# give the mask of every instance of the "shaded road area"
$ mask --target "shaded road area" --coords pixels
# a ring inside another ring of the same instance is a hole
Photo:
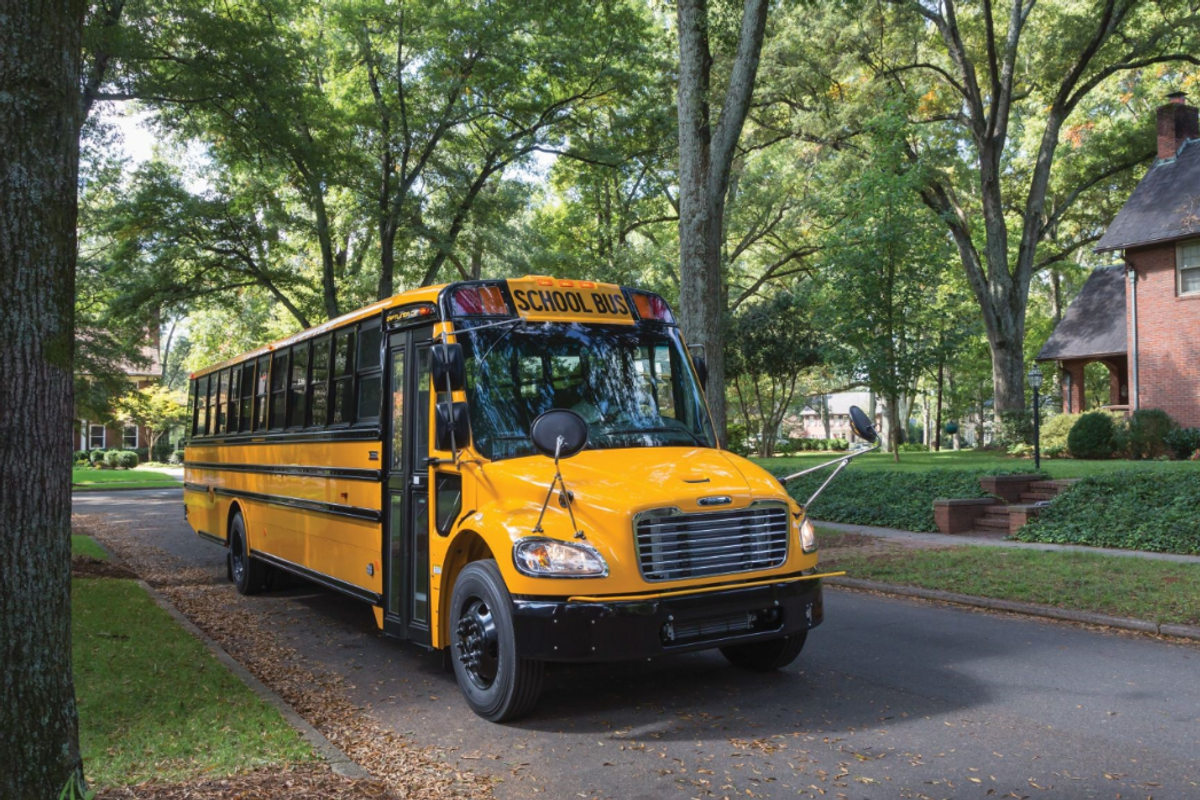
[[[642,662],[580,667],[551,665],[542,699],[532,716],[514,725],[496,726],[476,718],[461,699],[452,675],[441,671],[442,657],[380,636],[368,606],[315,586],[304,586],[241,600],[229,589],[230,602],[249,602],[276,635],[302,655],[311,669],[344,675],[352,701],[379,724],[458,767],[493,777],[499,798],[692,798],[727,797],[962,798],[1005,797],[1086,798],[1200,798],[1200,646],[838,590],[826,592],[825,623],[813,632],[800,660],[783,672],[766,676],[738,671],[713,652]],[[75,513],[100,515],[182,568],[200,568],[215,580],[224,579],[223,550],[194,536],[182,518],[181,492],[172,490],[76,495]]]

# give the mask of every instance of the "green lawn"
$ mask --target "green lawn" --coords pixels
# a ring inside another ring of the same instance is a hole
[[[172,487],[180,485],[179,481],[167,474],[147,469],[122,470],[108,469],[104,470],[76,467],[72,471],[72,487],[77,490],[82,489],[112,488],[116,486],[123,488],[151,488]]]
[[[91,537],[84,535],[73,535],[71,537],[71,550],[72,556],[86,556],[94,558],[101,561],[108,560],[108,555]]]
[[[1013,600],[1165,623],[1200,624],[1200,564],[1185,564],[1075,552],[1049,552],[987,547],[962,547],[944,550],[908,550],[902,553],[868,556],[849,556],[822,563],[822,567],[844,569],[850,577],[1000,599]],[[818,532],[823,546],[832,546],[838,539],[829,532]]]
[[[80,722],[80,736],[87,780],[98,787],[134,784],[151,779],[168,781],[221,776],[265,765],[305,761],[312,757],[310,749],[275,710],[261,701],[131,580],[81,578],[73,581],[74,663]]]
[[[1035,472],[1033,459],[1014,458],[998,452],[962,450],[956,451],[900,453],[900,463],[896,464],[890,454],[874,453],[856,458],[848,469],[889,470],[908,472],[918,472],[936,468],[959,469],[982,469],[995,468],[1008,472],[1024,470]],[[1178,461],[1139,461],[1117,460],[1089,461],[1073,459],[1041,459],[1041,469],[1055,478],[1085,477],[1124,469],[1190,471],[1200,475],[1200,462]],[[752,460],[773,472],[796,471],[822,463],[842,454],[807,453],[799,456]]]

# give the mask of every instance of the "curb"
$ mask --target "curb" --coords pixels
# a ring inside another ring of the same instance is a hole
[[[216,642],[194,624],[165,597],[141,578],[137,578],[136,583],[185,630],[201,642],[219,662],[263,701],[278,711],[281,715],[338,775],[353,780],[366,780],[372,777],[368,771],[352,759],[299,714],[280,696],[263,683],[230,655]],[[92,536],[92,540],[113,560],[119,561],[109,548]]]
[[[1120,629],[1124,630],[1200,641],[1200,627],[1174,624],[1161,624],[1148,621],[1027,603],[875,582],[867,580],[840,577],[823,579],[824,584],[848,588],[950,603],[991,610]]]
[[[182,488],[183,484],[180,482],[173,485],[147,486],[142,485],[128,486],[122,486],[118,484],[80,485],[72,485],[72,493],[104,493],[116,491],[149,491],[170,490]]]

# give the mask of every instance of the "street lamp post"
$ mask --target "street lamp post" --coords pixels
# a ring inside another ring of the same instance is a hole
[[[1043,379],[1042,373],[1035,364],[1028,374],[1027,379],[1033,391],[1033,420],[1035,469],[1040,471],[1040,413],[1039,390],[1042,385]]]

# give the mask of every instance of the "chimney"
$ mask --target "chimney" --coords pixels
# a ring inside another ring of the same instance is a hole
[[[1174,158],[1182,145],[1189,139],[1200,138],[1200,119],[1197,108],[1186,103],[1186,94],[1182,92],[1173,92],[1167,96],[1169,102],[1157,109],[1157,139],[1159,160]]]

